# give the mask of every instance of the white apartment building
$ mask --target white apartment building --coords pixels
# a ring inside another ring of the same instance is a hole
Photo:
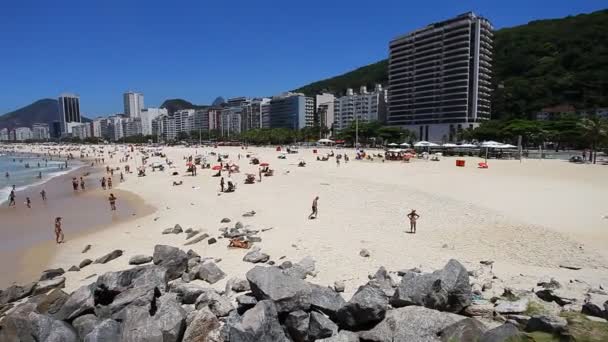
[[[0,141],[8,141],[9,139],[9,132],[8,128],[2,128],[4,129],[0,129]]]
[[[140,117],[141,112],[144,108],[144,97],[142,93],[132,92],[130,91],[123,94],[124,112],[126,116],[134,118]]]
[[[315,96],[315,104],[316,120],[318,124],[322,127],[326,127],[327,129],[331,129],[333,125],[335,116],[334,115],[334,107],[335,95],[328,93],[323,93]]]
[[[357,117],[359,122],[384,121],[386,114],[386,107],[387,93],[378,83],[373,92],[368,92],[365,86],[361,86],[359,94],[355,94],[352,88],[347,89],[346,95],[335,99],[334,104],[334,130],[341,130],[347,128]]]
[[[92,137],[91,128],[91,127],[90,123],[81,123],[80,125],[76,125],[72,127],[72,137],[77,138],[81,138],[79,139],[83,140],[87,138]]]
[[[243,107],[229,107],[222,110],[221,117],[221,137],[229,137],[242,132],[242,117]]]
[[[91,132],[93,137],[101,138],[102,136],[102,122],[103,118],[98,118],[94,120],[93,120],[91,124]]]
[[[23,141],[27,140],[32,139],[32,130],[28,127],[17,127],[19,128],[15,128],[15,140],[18,141]]]
[[[33,139],[38,140],[46,140],[50,138],[50,134],[49,125],[47,124],[40,123],[36,123],[32,125],[32,135]]]
[[[141,110],[140,118],[141,116],[141,121],[142,133],[144,136],[153,134],[152,125],[152,121],[162,115],[168,114],[167,109],[163,108],[145,108]]]

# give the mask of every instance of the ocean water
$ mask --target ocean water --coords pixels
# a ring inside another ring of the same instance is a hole
[[[19,191],[31,186],[43,183],[54,177],[67,173],[74,169],[83,165],[80,161],[69,160],[67,170],[65,167],[65,160],[45,160],[45,157],[38,157],[34,155],[4,155],[0,154],[0,204],[6,202],[14,184],[16,190]],[[40,172],[43,178],[38,178]],[[29,168],[25,167],[29,164]]]

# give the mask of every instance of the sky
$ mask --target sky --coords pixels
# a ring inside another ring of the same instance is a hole
[[[338,0],[274,1],[269,0],[209,1],[108,0],[100,1],[67,0],[55,1],[0,1],[0,114],[17,109],[41,98],[56,98],[60,93],[71,92],[80,95],[81,112],[89,117],[123,112],[122,94],[130,89],[144,93],[146,107],[158,107],[165,99],[182,98],[197,104],[209,104],[218,96],[271,96],[387,58],[389,41],[395,37],[434,22],[472,11],[489,19],[497,29],[519,25],[538,19],[556,18],[599,10],[608,7],[605,0],[582,0],[438,1],[385,0],[381,1]]]

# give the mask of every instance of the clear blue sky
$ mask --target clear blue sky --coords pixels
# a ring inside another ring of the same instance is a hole
[[[605,0],[569,0],[453,1],[417,1],[395,0],[376,1],[340,0],[275,1],[265,0],[216,1],[204,0],[189,1],[123,0],[86,1],[6,0],[0,6],[0,113],[11,111],[41,98],[55,97],[62,92],[75,92],[81,96],[81,111],[90,117],[122,112],[122,93],[128,89],[144,92],[146,107],[159,106],[164,99],[180,97],[198,104],[210,103],[217,96],[270,96],[314,81],[333,76],[387,57],[388,41],[396,36],[433,22],[442,20],[471,10],[490,19],[496,28],[519,25],[535,19],[560,17],[593,11],[608,7]]]

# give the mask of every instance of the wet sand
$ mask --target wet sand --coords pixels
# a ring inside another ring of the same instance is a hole
[[[9,209],[6,202],[0,209],[0,275],[0,287],[6,287],[13,283],[22,283],[35,280],[42,270],[46,269],[49,261],[56,252],[78,238],[122,222],[153,213],[153,208],[145,203],[140,197],[129,192],[117,189],[102,191],[99,180],[106,174],[104,169],[86,166],[52,179],[43,184],[34,186],[17,193],[17,206]],[[54,227],[54,218],[60,215],[63,219],[62,227],[65,237],[65,243],[55,244]],[[85,191],[73,192],[72,187],[72,177],[79,177],[89,172],[85,179]],[[107,198],[111,192],[117,197],[117,211],[111,212]],[[47,201],[42,201],[40,193],[43,188],[47,194]],[[119,183],[119,174],[115,173],[113,178],[115,188]],[[26,197],[30,197],[32,204],[31,210],[25,204]],[[132,174],[125,177],[134,177]]]

